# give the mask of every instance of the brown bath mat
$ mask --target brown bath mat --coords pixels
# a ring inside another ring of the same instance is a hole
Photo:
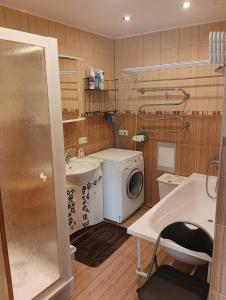
[[[126,228],[106,221],[104,221],[96,225],[83,229],[71,237],[71,244],[76,247],[75,259],[82,263],[92,267],[97,267],[116,251],[130,236],[126,231]]]

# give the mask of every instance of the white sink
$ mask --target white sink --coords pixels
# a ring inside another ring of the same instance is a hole
[[[89,180],[94,174],[96,170],[100,165],[99,162],[93,159],[88,157],[83,157],[85,158],[71,158],[67,164],[66,165],[66,178],[68,183],[77,185]]]

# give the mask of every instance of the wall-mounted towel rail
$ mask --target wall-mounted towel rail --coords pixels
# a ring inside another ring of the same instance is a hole
[[[152,129],[145,129],[143,125],[141,128],[141,132],[143,131],[148,132],[164,134],[172,134],[183,133],[186,129],[190,127],[190,122],[185,121],[183,117],[175,116],[168,117],[148,119],[151,121],[167,121],[175,120],[179,121],[182,125],[182,127],[178,129],[164,129],[160,128]]]
[[[178,129],[167,129],[163,128],[147,129],[144,131],[155,133],[165,133],[170,134],[183,133],[190,125],[190,123],[184,120],[183,116],[170,116],[168,115],[164,117],[160,117],[150,118],[150,114],[146,113],[146,109],[151,107],[166,106],[178,106],[183,104],[187,102],[190,98],[190,94],[185,91],[184,89],[176,87],[157,87],[155,88],[141,88],[136,91],[141,92],[139,93],[143,94],[147,92],[166,92],[165,96],[167,101],[169,98],[169,96],[168,92],[174,91],[182,93],[179,96],[182,98],[181,101],[176,102],[172,102],[166,101],[167,102],[161,103],[150,103],[141,105],[138,110],[138,116],[142,119],[148,119],[150,123],[150,121],[157,121],[160,126],[159,122],[164,121],[179,121],[182,125],[182,127]]]
[[[190,99],[190,94],[189,94],[181,88],[180,88],[174,87],[176,88],[141,88],[136,91],[141,92],[139,93],[143,94],[147,92],[158,92],[158,91],[162,92],[166,92],[166,94],[165,96],[167,101],[169,97],[168,91],[175,91],[183,93],[181,94],[183,95],[178,95],[182,97],[182,100],[178,102],[157,103],[153,103],[141,105],[138,110],[138,114],[142,113],[143,110],[148,107],[163,106],[171,106],[180,105],[184,103],[189,99]]]
[[[154,79],[143,80],[139,80],[135,83],[143,83],[156,82],[160,82],[177,81],[192,80],[201,79],[205,79],[220,78],[224,78],[224,76],[222,75],[207,75],[205,76],[197,76],[181,77],[164,78]],[[216,73],[218,70],[219,69],[216,69]],[[221,68],[220,66],[219,68]]]

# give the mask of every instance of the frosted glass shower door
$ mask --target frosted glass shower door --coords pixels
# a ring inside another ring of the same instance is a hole
[[[9,261],[14,296],[14,300],[32,299],[58,280],[60,276],[60,262],[58,246],[56,206],[55,196],[50,118],[45,55],[45,49],[39,46],[0,39],[0,183]]]

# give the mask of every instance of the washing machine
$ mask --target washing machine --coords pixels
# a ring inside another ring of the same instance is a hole
[[[103,186],[104,208],[104,218],[120,223],[126,219],[138,209],[144,203],[144,161],[142,152],[129,150],[111,148],[106,150],[91,154],[89,156],[101,159],[103,160],[103,167],[102,171],[103,177]]]

